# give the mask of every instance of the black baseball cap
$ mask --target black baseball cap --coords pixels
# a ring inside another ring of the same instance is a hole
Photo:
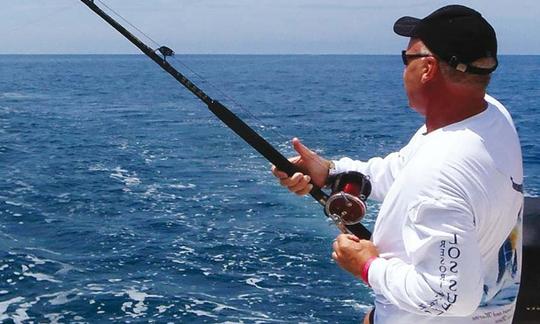
[[[398,35],[420,39],[435,55],[460,71],[475,74],[489,74],[497,68],[497,41],[494,29],[482,16],[479,12],[462,5],[449,5],[439,9],[422,19],[406,16],[399,19],[395,22],[393,29]],[[495,66],[488,68],[481,68],[469,65],[476,59],[490,57],[495,60]]]

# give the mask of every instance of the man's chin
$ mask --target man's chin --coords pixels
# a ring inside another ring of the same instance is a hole
[[[411,109],[416,112],[423,116],[427,115],[425,113],[425,109],[421,108],[417,106],[413,105],[409,102],[409,105],[410,109]]]

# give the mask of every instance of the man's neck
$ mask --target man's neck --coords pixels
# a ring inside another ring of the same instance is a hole
[[[448,92],[443,95],[434,96],[435,99],[431,100],[428,108],[426,112],[426,125],[428,133],[451,124],[456,123],[478,114],[485,110],[487,107],[487,103],[484,99],[485,93],[481,93],[477,92],[465,94],[463,92],[455,93]]]

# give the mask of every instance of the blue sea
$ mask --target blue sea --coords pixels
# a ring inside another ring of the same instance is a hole
[[[370,290],[331,261],[331,243],[339,231],[327,221],[320,206],[310,197],[294,197],[278,185],[269,171],[269,163],[216,119],[205,106],[150,60],[140,55],[84,56],[0,56],[0,322],[81,322],[270,323],[358,323],[372,304]],[[293,155],[289,140],[295,136],[328,159],[346,156],[361,159],[388,154],[404,145],[423,120],[408,108],[402,85],[403,67],[399,56],[319,56],[179,55],[172,63],[214,98],[221,100],[286,155]],[[540,56],[502,56],[488,92],[505,104],[513,116],[520,135],[524,157],[526,194],[532,196],[540,195],[540,91],[538,85]],[[369,214],[364,222],[371,229],[379,206],[369,201]]]

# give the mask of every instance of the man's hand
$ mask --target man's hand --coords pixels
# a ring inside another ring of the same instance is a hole
[[[288,160],[297,167],[300,171],[290,177],[284,172],[279,170],[274,166],[272,166],[272,172],[279,180],[282,186],[287,187],[290,191],[300,195],[304,195],[310,192],[313,186],[310,182],[320,187],[324,186],[329,173],[329,168],[330,162],[322,158],[314,152],[302,144],[298,138],[294,138],[292,141],[294,149],[299,153],[299,155]]]
[[[347,234],[339,234],[333,244],[333,249],[332,258],[345,270],[349,272],[358,278],[361,278],[365,263],[373,256],[379,256],[379,252],[373,243],[368,240],[362,240],[353,235]]]

